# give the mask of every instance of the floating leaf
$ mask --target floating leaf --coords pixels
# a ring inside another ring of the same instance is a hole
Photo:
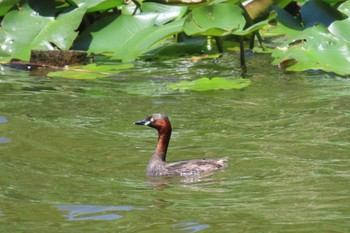
[[[95,63],[84,66],[71,68],[65,70],[57,71],[50,72],[48,75],[50,77],[61,77],[73,79],[86,79],[93,80],[93,79],[109,77],[116,74],[120,73],[123,70],[131,68],[135,65],[131,64],[126,63],[118,65],[115,64],[111,65],[98,65]]]
[[[130,63],[126,63],[109,65],[98,65],[95,63],[91,63],[93,64],[89,64],[82,67],[81,70],[84,70],[94,72],[99,72],[107,74],[115,74],[119,73],[123,70],[128,69],[134,67],[134,65]]]
[[[215,77],[211,79],[205,77],[194,81],[182,81],[178,83],[166,85],[170,89],[174,89],[182,91],[188,90],[199,91],[220,90],[241,89],[246,87],[250,85],[251,81],[248,79],[242,79],[244,78],[236,79],[229,79],[217,77]]]
[[[93,80],[99,78],[104,78],[109,76],[109,75],[98,73],[94,73],[84,72],[73,70],[62,70],[64,71],[59,71],[51,72],[46,76],[51,77],[60,77],[65,78],[76,79]]]

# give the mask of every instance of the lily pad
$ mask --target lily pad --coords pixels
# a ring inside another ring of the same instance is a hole
[[[350,1],[346,1],[340,5],[338,9],[340,11],[344,14],[348,16],[349,18],[350,16]]]
[[[320,24],[311,28],[307,28],[299,35],[292,38],[286,46],[277,48],[272,54],[274,58],[273,64],[278,65],[288,71],[321,70],[328,72],[334,72],[343,75],[350,75],[350,69],[349,63],[350,59],[350,44],[348,30],[350,27],[350,21],[348,20],[336,21],[327,28]]]
[[[258,30],[265,26],[273,19],[277,17],[277,11],[272,11],[266,19],[258,22],[254,24],[247,28],[245,28],[246,22],[245,18],[243,14],[243,10],[236,4],[232,2],[224,2],[222,3],[218,3],[206,6],[197,7],[190,13],[186,20],[183,28],[185,33],[189,35],[195,35],[218,36],[223,36],[231,34],[238,35],[246,35]]]
[[[189,35],[201,35],[222,36],[230,34],[235,30],[241,28],[243,29],[246,22],[243,15],[243,11],[238,5],[234,4],[227,2],[229,3],[218,3],[216,4],[198,7],[194,9],[187,18],[183,28],[185,33]]]
[[[108,77],[108,75],[99,73],[94,73],[84,72],[73,70],[62,70],[64,71],[59,71],[51,72],[46,76],[51,77],[58,77],[74,79],[91,80],[93,80],[99,78],[103,78]]]
[[[0,16],[2,16],[6,14],[15,4],[16,4],[21,0],[1,0],[0,3]]]
[[[98,65],[95,63],[84,66],[71,68],[64,70],[50,72],[47,76],[52,77],[60,77],[74,79],[78,79],[93,80],[99,78],[103,78],[112,76],[119,73],[123,70],[131,68],[135,65],[126,63],[118,65],[115,64],[111,65]]]
[[[75,48],[97,53],[108,52],[114,51],[116,57],[121,59],[124,61],[132,61],[140,55],[152,49],[155,44],[168,36],[181,32],[183,23],[183,20],[179,20],[158,26],[156,24],[159,14],[155,13],[143,13],[135,16],[125,15],[106,17],[98,21],[81,34],[75,44]]]
[[[268,17],[264,20],[258,22],[245,29],[243,28],[242,27],[233,32],[232,34],[237,35],[241,35],[241,36],[249,34],[255,31],[259,30],[265,26],[268,25],[269,22],[277,17],[277,12],[273,10],[274,11],[271,11]]]
[[[87,7],[87,12],[105,11],[106,10],[111,9],[111,8],[120,6],[124,4],[124,1],[122,0],[88,0],[90,1],[82,0],[72,0],[76,5],[81,7],[82,6]]]
[[[152,13],[157,13],[157,19],[155,23],[157,25],[163,25],[175,19],[179,19],[183,17],[187,12],[188,7],[184,6],[173,6],[151,2],[143,2],[141,8],[143,13],[144,12]]]
[[[91,63],[93,64],[89,64],[82,67],[81,70],[84,70],[94,72],[99,72],[112,75],[113,74],[117,74],[126,69],[133,68],[134,66],[134,64],[128,63],[117,64],[107,65],[98,65],[95,63]]]
[[[191,81],[187,81],[187,80],[172,84],[167,85],[167,88],[172,89],[183,91],[189,90],[196,91],[201,91],[220,90],[241,89],[246,87],[250,85],[251,81],[248,79],[238,78],[240,79],[231,79],[216,77],[210,79],[205,77],[197,80]]]
[[[69,49],[78,33],[76,31],[86,10],[85,8],[67,9],[62,13],[55,17],[55,10],[54,1],[50,1],[32,0],[30,4],[26,1],[20,10],[13,10],[6,14],[1,24],[0,33],[0,43],[1,47],[0,52],[0,56],[12,58],[16,58],[28,61],[29,59],[31,50],[52,50],[56,47],[62,50],[66,50]]]

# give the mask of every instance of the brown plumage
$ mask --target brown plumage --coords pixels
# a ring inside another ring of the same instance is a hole
[[[146,119],[139,121],[133,123],[139,125],[145,125],[157,129],[158,133],[158,142],[154,153],[149,162],[147,169],[147,175],[152,176],[184,176],[200,174],[207,173],[225,168],[225,161],[227,161],[227,157],[223,158],[203,159],[195,159],[186,161],[182,161],[173,163],[166,163],[166,157],[167,151],[172,131],[171,124],[167,116],[159,113],[149,115]]]

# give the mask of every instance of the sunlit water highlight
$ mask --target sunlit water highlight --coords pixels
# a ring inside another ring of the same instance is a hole
[[[112,78],[90,81],[30,76],[25,72],[4,68],[0,77],[0,232],[260,232],[348,232],[350,228],[350,181],[350,83],[349,79],[322,73],[284,73],[270,66],[268,56],[258,55],[249,60],[249,76],[253,84],[244,90],[196,92],[179,92],[167,89],[165,85],[183,80],[204,77],[239,77],[238,58],[227,54],[221,61],[204,60],[195,63],[187,61],[137,62],[134,68]],[[149,179],[144,175],[148,160],[154,149],[157,135],[152,129],[136,127],[131,123],[155,112],[162,112],[170,116],[174,129],[167,160],[172,161],[206,157],[230,157],[229,166],[226,170],[204,177]]]

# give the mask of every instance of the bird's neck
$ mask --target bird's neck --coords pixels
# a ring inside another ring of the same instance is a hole
[[[170,124],[168,127],[163,127],[159,129],[158,130],[158,141],[156,149],[154,154],[152,157],[153,160],[160,160],[165,162],[166,160],[166,155],[168,147],[170,140],[172,130]]]

